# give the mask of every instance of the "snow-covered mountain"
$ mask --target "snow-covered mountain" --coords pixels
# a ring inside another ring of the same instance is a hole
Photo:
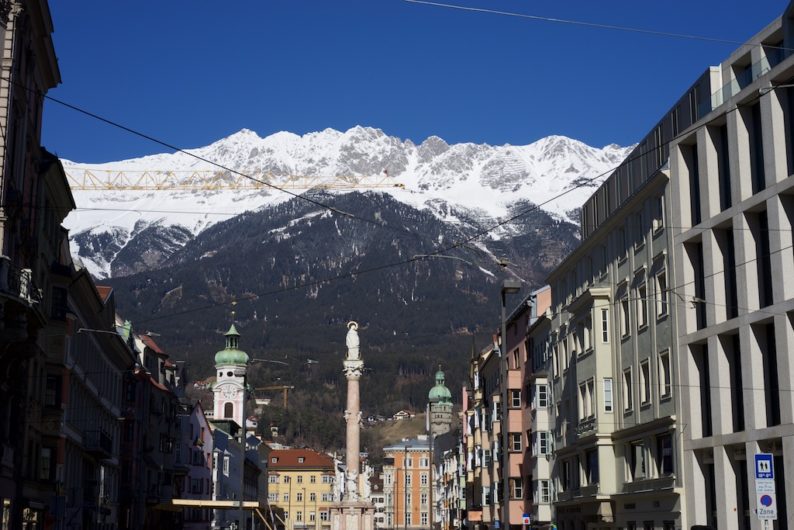
[[[598,149],[563,136],[550,136],[524,146],[463,143],[451,145],[433,135],[420,144],[390,136],[378,129],[357,126],[345,132],[330,129],[301,136],[283,131],[263,138],[247,128],[205,147],[193,149],[189,152],[239,172],[257,174],[268,172],[277,177],[295,175],[344,176],[348,177],[381,175],[385,170],[399,187],[379,190],[412,207],[430,211],[442,221],[453,224],[486,224],[505,215],[517,201],[530,201],[562,220],[569,220],[598,184],[587,184],[555,200],[558,194],[618,165],[632,148],[611,145]],[[78,209],[64,222],[71,232],[73,251],[97,277],[135,273],[166,259],[192,237],[216,223],[244,212],[280,204],[293,196],[274,190],[173,191],[73,191]],[[216,166],[182,153],[172,153],[94,165],[63,160],[66,171],[77,175],[85,169],[97,170],[110,169],[141,173],[148,170],[218,170]],[[147,249],[148,254],[131,266],[113,266],[113,262],[127,248]]]

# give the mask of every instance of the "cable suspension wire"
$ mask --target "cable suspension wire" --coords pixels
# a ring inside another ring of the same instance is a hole
[[[578,179],[575,184],[543,202],[532,205],[511,216],[494,223],[454,243],[419,256],[414,256],[410,258],[363,269],[356,270],[323,279],[309,281],[282,288],[251,295],[241,300],[251,301],[262,296],[269,296],[322,285],[334,281],[354,278],[359,275],[376,272],[413,263],[420,260],[425,260],[465,246],[503,226],[527,215],[581,187],[588,186],[600,179],[611,174],[615,169],[628,162],[638,159],[695,131],[710,124],[710,122],[704,122],[696,127],[682,132],[657,146],[636,154],[627,158],[618,165],[592,177]],[[179,148],[92,112],[29,88],[18,82],[10,80],[10,82],[47,99],[102,122],[172,149],[179,150]],[[165,315],[143,319],[141,323],[159,320],[173,316],[180,316],[194,312],[227,305],[232,302],[214,302],[214,303]],[[739,109],[752,104],[764,94],[759,93],[753,98],[728,110],[727,113],[738,111]],[[390,226],[349,214],[344,216],[380,226],[395,229]],[[183,150],[183,152],[210,163],[215,163]],[[420,237],[410,230],[402,229],[415,237]],[[325,204],[314,201],[309,201],[325,208]],[[305,197],[286,191],[290,195]],[[226,170],[225,166],[214,164]],[[772,87],[773,90],[785,87]]]
[[[402,0],[407,3],[422,5],[469,12],[490,14],[524,19],[536,21],[570,25],[592,28],[642,34],[659,37],[692,40],[740,46],[763,46],[762,44],[723,38],[700,35],[656,30],[627,26],[553,17],[536,15],[455,4],[425,0]],[[778,46],[763,45],[766,48],[788,51],[794,51],[793,48]]]

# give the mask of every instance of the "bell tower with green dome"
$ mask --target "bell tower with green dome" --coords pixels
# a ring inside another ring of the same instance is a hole
[[[436,384],[431,389],[428,395],[430,418],[430,433],[432,437],[447,433],[451,430],[452,418],[452,396],[450,391],[445,384],[445,377],[444,372],[439,369],[435,375],[435,380]]]
[[[243,430],[245,427],[244,405],[246,398],[246,375],[249,358],[245,351],[239,350],[239,340],[240,336],[233,323],[225,335],[226,339],[226,347],[215,354],[216,381],[213,387],[214,397],[214,420],[230,420],[236,422]]]

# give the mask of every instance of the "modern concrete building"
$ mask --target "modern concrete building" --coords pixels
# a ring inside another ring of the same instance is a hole
[[[794,398],[791,388],[794,377],[794,255],[791,236],[794,223],[794,88],[794,5],[789,4],[780,18],[769,24],[720,64],[707,70],[701,79],[702,91],[710,97],[693,122],[680,124],[670,145],[671,200],[673,206],[675,282],[672,289],[678,320],[680,387],[674,388],[682,399],[681,424],[687,425],[682,438],[684,449],[683,471],[686,487],[685,524],[732,530],[764,528],[755,514],[757,505],[754,453],[773,454],[778,513],[774,528],[791,528],[794,523]]]

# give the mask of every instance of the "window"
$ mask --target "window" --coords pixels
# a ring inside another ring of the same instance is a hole
[[[586,452],[586,474],[588,485],[599,484],[599,468],[598,449],[593,449]]]
[[[655,233],[661,230],[664,226],[664,206],[665,200],[663,194],[654,199],[653,208],[653,213],[652,228]]]
[[[48,447],[41,447],[38,462],[38,467],[39,471],[38,475],[38,479],[47,481],[52,478],[52,472],[53,468],[52,463],[52,449]]]
[[[646,461],[645,448],[643,443],[640,441],[638,442],[634,442],[629,445],[630,451],[630,474],[631,480],[637,480],[644,479],[647,473],[646,466]]]
[[[629,335],[630,329],[629,301],[627,295],[620,299],[620,312],[621,334],[622,337],[626,337]]]
[[[421,506],[427,506],[428,502],[428,494],[426,493],[422,493],[420,496],[420,502]]]
[[[315,475],[311,475],[310,478],[310,482],[311,484],[315,484],[316,482],[316,477]]]
[[[324,521],[329,521],[329,512],[327,511],[321,511],[320,514],[320,520],[326,522]]]
[[[592,406],[594,394],[594,382],[591,378],[591,380],[581,383],[579,387],[579,420],[590,418],[594,415],[593,407]]]
[[[284,480],[283,481],[285,484],[290,483],[290,477],[288,476],[284,476]]]
[[[282,498],[284,503],[288,503],[290,502],[290,498],[288,493],[284,493]]]
[[[510,478],[510,491],[511,499],[523,499],[523,478]]]
[[[421,512],[420,517],[420,521],[422,526],[427,526],[428,524],[428,512]]]
[[[625,230],[622,228],[617,228],[617,240],[619,255],[619,263],[625,262],[627,255],[627,244]]]
[[[602,343],[609,343],[609,309],[601,309],[601,339]]]
[[[510,441],[510,451],[515,452],[520,452],[522,448],[522,433],[509,433]]]
[[[405,460],[405,467],[408,468],[412,468],[413,466],[413,461],[412,457],[408,456]]]
[[[412,523],[411,517],[412,515],[410,511],[406,511],[405,516],[405,524],[406,526],[410,526]]]
[[[303,483],[303,476],[301,475],[297,475],[296,480],[297,483],[299,484]]]
[[[421,468],[425,468],[429,466],[429,460],[427,457],[423,457],[421,458],[420,459],[420,464],[419,464]]]
[[[613,412],[613,382],[612,378],[604,378],[603,381],[604,403],[604,412]]]
[[[632,372],[631,368],[624,370],[623,377],[623,395],[624,411],[631,411],[633,408],[633,403]]]
[[[661,269],[655,276],[656,302],[656,309],[657,319],[666,316],[668,311],[668,293],[666,277],[666,271]]]
[[[274,484],[278,483],[278,476],[276,475],[272,475],[268,476],[268,481],[270,484]]]
[[[421,473],[420,476],[420,485],[425,486],[428,484],[428,473]]]
[[[304,463],[305,461],[305,457],[298,457],[298,463]]]
[[[229,402],[226,402],[224,406],[224,418],[233,418],[234,407],[233,403]]]
[[[316,520],[316,516],[315,512],[309,512],[309,522],[315,522]]]
[[[647,326],[647,284],[643,282],[637,287],[637,303],[636,307],[637,311],[637,324],[639,330]]]
[[[405,473],[405,484],[406,486],[410,486],[412,483],[412,474]]]
[[[539,384],[536,386],[537,390],[537,406],[540,408],[548,408],[548,386],[545,384]]]
[[[660,398],[666,398],[671,395],[672,387],[669,350],[659,353],[659,374]]]
[[[304,498],[303,492],[297,492],[296,495],[296,501],[299,502],[303,502],[303,496]]]
[[[289,519],[290,516],[289,511],[284,511],[284,516],[285,520]]]
[[[296,520],[298,521],[302,521],[303,519],[303,512],[301,511],[296,511]]]
[[[511,390],[511,399],[510,404],[512,408],[520,408],[521,404],[521,391],[519,390]]]
[[[595,414],[595,405],[596,401],[595,392],[595,379],[590,379],[587,383],[587,417],[592,418]]]
[[[230,475],[229,474],[229,455],[224,455],[223,460],[223,474],[226,476]]]
[[[312,502],[316,502],[316,493],[312,492],[311,491],[309,500]]]
[[[550,481],[545,479],[539,481],[540,489],[540,502],[548,504],[551,500],[550,489]]]
[[[650,363],[647,359],[640,363],[641,372],[640,374],[641,378],[640,382],[641,400],[641,404],[644,405],[650,403],[651,397]]]
[[[659,477],[674,474],[673,440],[671,434],[665,434],[657,437],[657,469]]]
[[[592,340],[591,336],[592,330],[592,319],[588,317],[584,320],[582,324],[583,346],[585,352],[592,350]]]
[[[333,483],[333,479],[334,477],[330,475],[323,475],[322,478],[322,483],[325,484],[329,484]]]
[[[268,493],[268,501],[270,502],[274,502],[274,503],[278,501],[278,494],[276,493]]]
[[[544,455],[551,454],[551,437],[549,432],[545,431],[541,431],[537,433],[538,435],[538,450],[539,454]]]

